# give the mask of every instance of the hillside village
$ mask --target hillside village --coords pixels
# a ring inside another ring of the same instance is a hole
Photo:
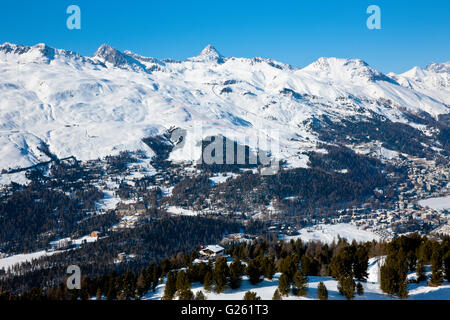
[[[64,192],[66,196],[72,197],[78,188],[87,190],[93,186],[101,190],[104,198],[97,203],[95,212],[85,212],[86,215],[103,213],[113,209],[121,221],[110,229],[132,228],[141,223],[143,218],[148,216],[148,211],[158,200],[171,195],[171,191],[176,184],[184,178],[194,177],[202,172],[188,163],[156,165],[143,153],[131,153],[123,158],[124,164],[115,164],[113,160],[84,162],[81,167],[71,159],[63,161],[68,167],[65,174],[66,178],[54,177],[56,185],[52,190]],[[303,218],[303,225],[349,223],[362,230],[370,231],[385,239],[390,239],[396,236],[415,232],[423,235],[427,234],[437,236],[450,235],[448,208],[437,210],[425,205],[420,204],[423,199],[445,197],[450,196],[450,171],[448,166],[437,165],[432,161],[407,156],[400,159],[389,160],[395,165],[408,167],[407,180],[396,186],[397,200],[384,202],[382,208],[371,209],[369,204],[365,204],[361,207],[352,207],[336,211],[335,215],[319,219]],[[235,215],[235,219],[242,221],[251,218],[268,222],[268,232],[277,232],[281,234],[294,235],[300,226],[283,223],[283,219],[279,220],[278,210],[273,207],[265,207],[248,216]],[[207,199],[205,205],[198,209],[169,207],[163,203],[163,208],[174,214],[213,216],[229,214],[225,209]],[[223,183],[228,179],[234,179],[238,174],[231,174],[217,174],[211,178],[211,185]],[[11,185],[3,185],[0,192],[4,195],[12,194]],[[153,200],[148,198],[148,194],[153,194]],[[382,194],[383,190],[377,191]]]

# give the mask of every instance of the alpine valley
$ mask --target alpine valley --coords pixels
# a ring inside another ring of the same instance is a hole
[[[63,280],[68,263],[81,266],[84,275],[99,276],[113,271],[121,274],[130,270],[138,272],[152,261],[181,261],[185,255],[207,244],[226,247],[259,239],[317,241],[334,246],[344,237],[349,241],[382,243],[406,235],[415,234],[438,240],[450,235],[450,62],[431,63],[425,68],[415,67],[401,74],[383,74],[359,59],[321,58],[302,69],[267,58],[224,57],[210,44],[196,56],[182,61],[145,57],[129,51],[123,52],[104,44],[90,57],[40,44],[29,46],[4,43],[0,49],[0,287],[17,294],[33,287],[50,288]],[[206,163],[199,161],[212,142],[219,142],[219,158],[236,159],[236,150],[243,150],[245,162]],[[280,164],[274,174],[262,174],[266,168],[261,153]],[[320,269],[310,276],[331,276]],[[380,256],[371,256],[372,261],[383,261]],[[232,144],[232,152],[221,147]],[[384,257],[390,254],[380,249]]]

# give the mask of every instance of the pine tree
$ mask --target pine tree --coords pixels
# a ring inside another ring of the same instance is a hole
[[[235,259],[230,265],[230,286],[232,289],[236,289],[240,287],[241,285],[241,277],[244,271],[244,266],[239,259]]]
[[[307,293],[308,288],[307,285],[308,281],[307,277],[304,276],[302,271],[298,269],[293,278],[294,286],[294,294],[298,296],[305,296]]]
[[[259,259],[255,258],[250,261],[247,268],[247,273],[249,277],[249,282],[253,285],[255,285],[261,281],[261,269],[259,265],[258,260]]]
[[[127,300],[127,296],[125,292],[126,291],[121,291],[118,296],[117,299],[120,300]]]
[[[185,271],[183,270],[182,270],[178,272],[176,283],[176,290],[181,292],[181,291],[190,289],[191,285]]]
[[[102,300],[102,292],[100,288],[98,288],[96,294],[96,300]]]
[[[290,283],[289,278],[284,272],[280,277],[279,279],[278,288],[281,295],[286,296],[289,294],[290,290]]]
[[[107,292],[106,296],[107,300],[113,300],[117,298],[117,292],[115,288],[116,287],[110,286]]]
[[[201,290],[199,291],[195,294],[194,300],[206,300],[206,297]]]
[[[331,274],[335,279],[339,279],[339,278],[353,275],[353,255],[351,251],[350,247],[343,247],[338,253],[338,254],[333,257],[330,264],[330,268]]]
[[[212,288],[212,274],[209,270],[205,275],[203,282],[205,291],[207,292],[211,292]]]
[[[382,291],[388,294],[392,295],[396,294],[398,295],[407,296],[407,275],[408,269],[406,261],[406,257],[403,251],[395,248],[394,247],[388,255],[384,263],[380,268],[380,287]]]
[[[326,287],[322,281],[321,281],[318,286],[318,290],[317,292],[319,301],[320,300],[328,300],[328,291]]]
[[[261,300],[261,299],[258,295],[257,297],[257,293],[252,291],[247,291],[244,296],[243,299],[244,300]]]
[[[136,289],[136,281],[134,273],[132,271],[128,271],[123,275],[122,279],[122,283],[123,293],[125,294],[126,300],[130,299],[135,297]]]
[[[152,264],[147,268],[142,271],[144,280],[144,285],[145,291],[151,290],[150,289],[152,285],[152,280],[154,265]]]
[[[422,259],[418,259],[417,261],[416,270],[416,280],[417,282],[421,282],[426,280],[425,266],[423,261]]]
[[[444,275],[447,281],[450,282],[450,251],[449,251],[444,255],[443,259],[444,269]]]
[[[152,277],[152,289],[154,293],[159,282],[160,272],[159,268],[155,267],[153,270]]]
[[[364,289],[361,283],[359,281],[356,286],[356,291],[359,296],[362,296],[364,293]]]
[[[398,294],[401,299],[406,299],[408,296],[407,283],[408,283],[406,278],[399,284]]]
[[[224,291],[226,287],[227,282],[227,278],[229,274],[229,269],[225,258],[219,258],[216,262],[215,267],[213,270],[213,280],[215,284],[215,285],[214,289],[216,293],[220,293]]]
[[[368,262],[368,251],[366,247],[361,245],[356,250],[355,256],[353,264],[353,271],[354,277],[358,280],[362,281],[366,279],[367,279],[368,275],[367,271],[369,263]]]
[[[168,274],[166,282],[165,287],[163,298],[163,300],[172,300],[176,291],[176,272],[174,271],[170,271]]]
[[[292,256],[289,255],[283,259],[280,259],[279,266],[279,272],[280,272],[284,274],[288,277],[288,281],[291,282],[295,273],[298,269],[299,264],[299,260],[297,256],[296,255]]]
[[[355,294],[355,283],[352,277],[350,276],[343,276],[345,277],[340,277],[338,280],[338,290],[340,294],[345,296],[349,300],[354,298]]]
[[[137,280],[136,286],[137,294],[140,297],[142,297],[148,288],[146,288],[145,277],[144,278],[144,273],[141,272],[138,277]]]
[[[118,277],[116,273],[117,272],[112,271],[108,277],[108,288],[106,291],[106,298],[109,300],[113,300],[117,298],[117,293],[118,293],[117,289],[118,285]]]
[[[432,273],[430,281],[431,285],[436,286],[437,286],[441,285],[443,281],[442,266],[442,256],[440,248],[438,243],[434,243],[433,248],[431,259],[431,269]]]
[[[304,255],[301,259],[301,268],[304,275],[307,275],[314,276],[318,275],[320,270],[320,266],[319,261],[312,257]]]
[[[179,293],[179,300],[194,300],[194,296],[193,292],[189,289],[182,289]]]
[[[277,289],[276,289],[272,298],[272,300],[282,300],[282,298],[279,290]]]
[[[89,293],[87,288],[83,288],[83,286],[80,291],[79,289],[79,293],[81,300],[89,300]]]
[[[270,280],[272,280],[273,277],[275,273],[275,266],[274,259],[270,257],[264,257],[263,262],[263,269],[264,277]]]
[[[82,301],[83,300],[89,300],[90,296],[92,296],[90,293],[91,281],[90,277],[84,276],[81,285],[81,290],[79,290],[79,295]]]

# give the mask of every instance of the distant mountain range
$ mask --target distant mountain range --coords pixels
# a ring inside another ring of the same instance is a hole
[[[169,157],[173,160],[198,160],[192,150],[199,147],[199,141],[206,136],[222,134],[254,149],[258,147],[245,139],[249,137],[265,135],[276,141],[280,147],[272,156],[286,161],[289,167],[307,167],[308,157],[302,150],[314,150],[323,139],[324,131],[332,129],[334,124],[386,121],[405,124],[422,133],[432,121],[448,121],[450,112],[450,62],[429,64],[425,69],[416,67],[402,74],[383,74],[358,59],[321,58],[304,68],[298,68],[266,58],[246,58],[224,57],[210,44],[197,56],[181,61],[144,57],[129,51],[123,52],[103,44],[92,57],[84,57],[76,53],[39,44],[32,47],[6,43],[0,46],[0,121],[0,169],[26,167],[49,159],[49,153],[61,158],[71,156],[81,160],[95,159],[127,150],[143,150],[152,156],[153,152],[141,139],[163,133],[172,128],[183,128],[187,131],[184,147],[175,149]],[[438,132],[424,146],[438,151],[446,143],[436,139]],[[194,130],[201,124],[203,128],[202,137]],[[271,136],[274,131],[280,132],[278,137]],[[43,145],[49,152],[43,152]]]

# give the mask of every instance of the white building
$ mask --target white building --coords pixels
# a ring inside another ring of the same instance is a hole
[[[215,256],[223,254],[224,250],[224,248],[218,245],[208,245],[199,251],[200,254],[204,256],[211,257],[215,257]]]

